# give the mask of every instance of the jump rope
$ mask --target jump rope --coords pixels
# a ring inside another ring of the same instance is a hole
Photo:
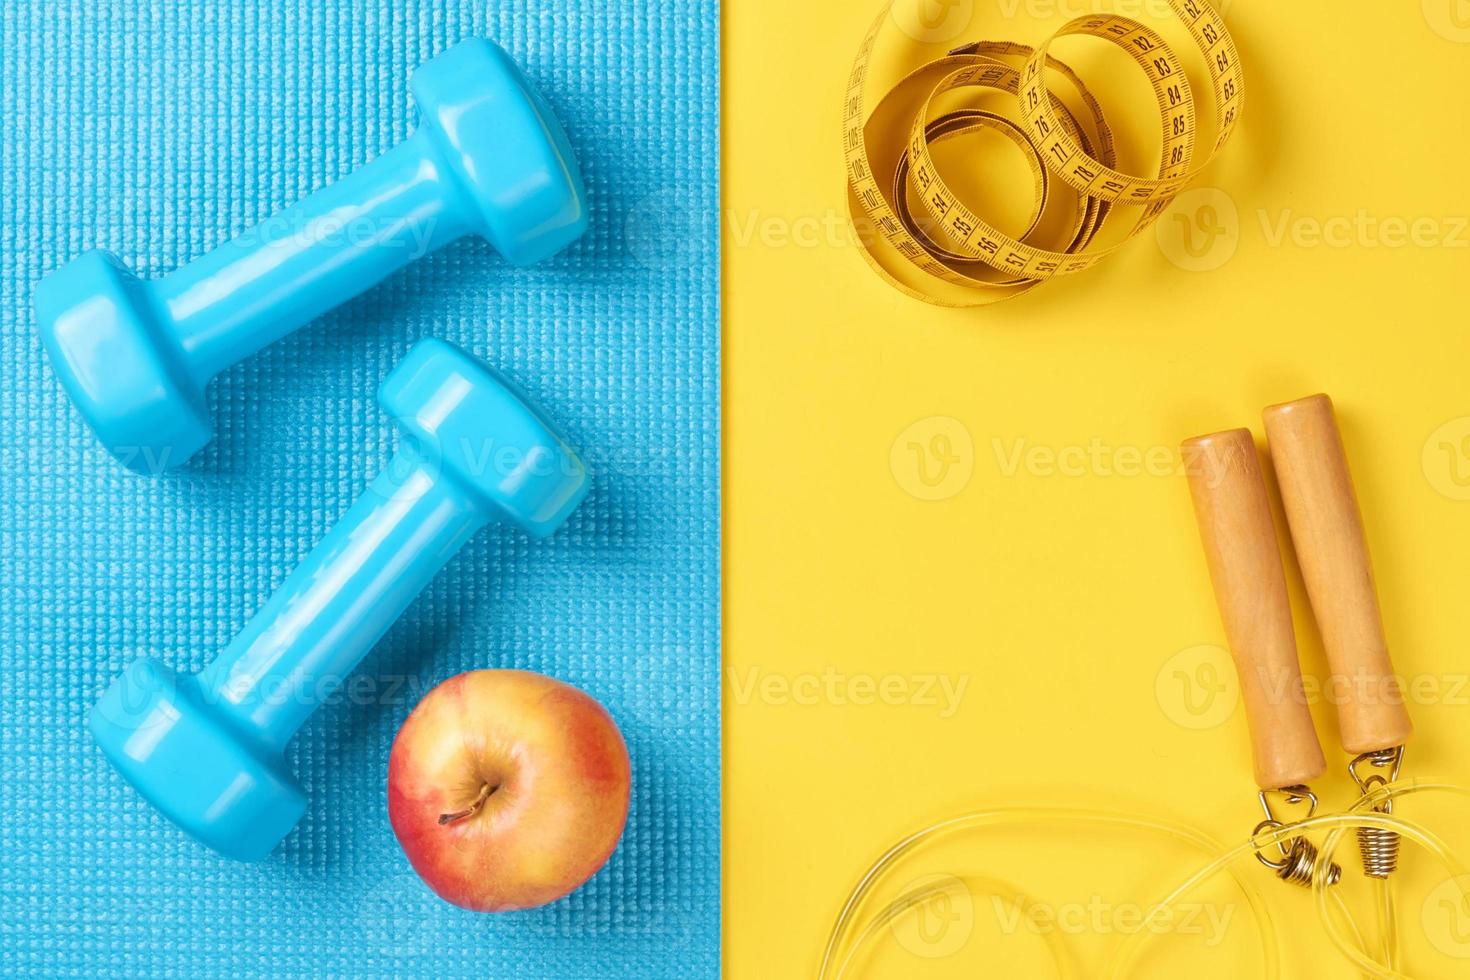
[[[1236,862],[1250,854],[1282,881],[1311,890],[1323,929],[1344,960],[1364,976],[1392,980],[1411,976],[1401,970],[1393,880],[1404,840],[1427,852],[1455,882],[1464,908],[1470,909],[1464,863],[1430,828],[1393,812],[1399,799],[1422,793],[1470,798],[1470,787],[1399,778],[1412,725],[1387,650],[1361,518],[1331,400],[1322,394],[1266,409],[1265,429],[1290,533],[1334,680],[1343,692],[1337,718],[1342,746],[1351,759],[1345,766],[1361,795],[1342,813],[1318,813],[1318,798],[1308,785],[1328,767],[1307,708],[1283,568],[1254,437],[1244,428],[1189,439],[1182,446],[1201,537],[1227,638],[1235,659],[1253,751],[1254,774],[1263,817],[1247,840],[1229,847],[1186,825],[1150,816],[1072,808],[1012,807],[970,812],[923,827],[889,848],[861,876],[835,921],[824,951],[817,980],[849,977],[864,953],[888,928],[953,887],[953,879],[915,887],[873,910],[880,887],[904,861],[947,838],[1001,827],[1082,827],[1122,829],[1158,835],[1202,851],[1210,860],[1149,908],[1141,926],[1118,944],[1100,971],[1078,971],[1060,935],[1046,933],[1058,977],[1128,977],[1143,945],[1183,899],[1218,874],[1229,873],[1246,900],[1260,937],[1263,977],[1280,977],[1279,937],[1261,895]],[[1365,931],[1340,895],[1344,872],[1336,857],[1346,835],[1356,836],[1362,871],[1375,890],[1376,925]],[[1019,887],[992,878],[971,876],[958,880],[972,894],[989,895],[1023,909],[1030,900]]]
[[[1154,924],[1204,883],[1227,872],[1246,899],[1260,937],[1263,976],[1280,976],[1279,938],[1261,895],[1235,862],[1251,854],[1280,880],[1310,890],[1324,931],[1346,962],[1369,978],[1402,978],[1392,882],[1403,840],[1427,853],[1461,884],[1462,861],[1430,829],[1393,812],[1399,800],[1418,793],[1470,797],[1470,787],[1400,778],[1410,721],[1388,655],[1358,507],[1330,400],[1317,396],[1266,410],[1265,426],[1291,535],[1336,684],[1345,685],[1337,718],[1348,771],[1361,795],[1344,813],[1322,813],[1309,783],[1327,770],[1304,695],[1283,568],[1254,440],[1245,428],[1185,441],[1190,488],[1223,624],[1236,662],[1252,745],[1261,819],[1247,840],[1229,847],[1188,826],[1150,816],[1072,808],[1014,807],[974,811],[923,827],[888,848],[861,876],[832,926],[817,980],[849,977],[884,931],[946,891],[952,882],[913,887],[885,904],[876,897],[899,865],[944,840],[1000,827],[1109,827],[1157,835],[1202,851],[1210,860],[1152,907],[1142,926],[1116,947],[1100,975],[1127,976]],[[981,306],[1019,295],[1050,279],[1086,271],[1148,228],[1224,147],[1240,120],[1246,87],[1239,52],[1219,13],[1206,0],[1165,0],[1203,57],[1212,101],[1213,139],[1201,155],[1197,104],[1182,60],[1158,32],[1131,18],[1105,13],[1075,18],[1037,47],[1003,41],[969,42],[908,72],[871,101],[876,48],[903,0],[893,0],[870,25],[851,69],[843,109],[843,144],[850,215],[862,255],[886,282],[912,297],[941,306]],[[1119,47],[1146,76],[1158,107],[1161,148],[1157,173],[1145,177],[1122,173],[1112,130],[1098,101],[1073,69],[1048,51],[1063,36],[1092,37]],[[1010,236],[967,206],[947,183],[931,147],[980,131],[999,135],[1025,152],[1036,193],[1023,233]],[[1375,889],[1376,926],[1364,930],[1342,898],[1339,847],[1349,834],[1356,838],[1363,873]],[[1021,888],[989,877],[973,876],[959,880],[970,891],[1026,905]],[[1059,977],[1080,975],[1061,937],[1046,933]],[[1110,245],[1096,246],[1104,226],[1132,210],[1133,226]],[[1060,236],[1045,215],[1058,209],[1066,219]],[[940,111],[963,95],[972,105]]]

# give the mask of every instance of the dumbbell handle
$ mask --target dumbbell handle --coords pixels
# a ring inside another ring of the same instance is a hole
[[[471,231],[456,200],[452,180],[436,157],[428,132],[422,128],[384,154],[170,274],[146,284],[166,325],[172,328],[199,383],[362,292],[411,261]]]
[[[442,566],[481,528],[497,516],[406,445],[341,519],[292,572],[228,647],[194,679],[207,702],[234,725],[254,734],[259,744],[281,750],[315,709],[344,680]]]
[[[1296,553],[1333,675],[1342,745],[1352,755],[1402,746],[1413,730],[1389,655],[1361,517],[1331,400],[1324,393],[1267,408],[1264,417],[1268,440]]]
[[[1188,439],[1182,447],[1201,537],[1223,624],[1237,668],[1253,750],[1254,774],[1260,788],[1268,790],[1303,784],[1325,772],[1325,759],[1304,696],[1287,590],[1270,507],[1254,440],[1249,430],[1239,429]]]

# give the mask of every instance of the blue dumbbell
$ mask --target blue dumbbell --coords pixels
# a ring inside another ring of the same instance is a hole
[[[291,574],[228,647],[198,675],[180,676],[155,659],[136,660],[110,687],[90,714],[90,729],[112,764],[144,797],[194,838],[230,858],[253,861],[267,855],[304,814],[305,796],[284,766],[284,747],[316,707],[332,693],[444,563],[485,524],[509,520],[537,538],[554,532],[584,497],[588,485],[581,460],[544,418],[491,369],[448,344],[428,339],[417,345],[380,386],[379,401],[401,430],[400,448],[386,470]]]
[[[370,287],[415,258],[469,233],[481,235],[513,264],[528,264],[552,255],[581,235],[588,224],[583,184],[566,137],[551,111],[506,53],[488,40],[465,40],[415,71],[410,82],[422,123],[412,136],[375,160],[158,281],[140,281],[105,251],[88,252],[50,274],[37,287],[36,307],[42,338],[56,372],[87,422],[112,454],[136,472],[153,474],[182,463],[209,442],[213,430],[202,399],[205,386],[219,372]]]

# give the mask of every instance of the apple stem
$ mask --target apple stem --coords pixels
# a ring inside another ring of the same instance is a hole
[[[473,815],[482,807],[485,802],[499,787],[491,787],[488,783],[482,785],[478,797],[470,806],[457,812],[441,814],[437,822],[442,826]]]

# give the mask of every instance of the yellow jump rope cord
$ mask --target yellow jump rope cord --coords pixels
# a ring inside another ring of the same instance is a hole
[[[1142,927],[1120,943],[1099,975],[1108,978],[1129,976],[1128,969],[1150,936],[1150,925],[1168,914],[1183,897],[1221,872],[1229,872],[1249,904],[1261,938],[1263,977],[1274,980],[1280,976],[1279,942],[1260,891],[1234,866],[1245,856],[1264,852],[1301,834],[1321,830],[1328,831],[1313,888],[1318,915],[1332,944],[1362,975],[1383,980],[1412,980],[1394,964],[1396,944],[1391,891],[1387,882],[1381,883],[1378,906],[1384,959],[1369,956],[1362,934],[1338,891],[1329,888],[1326,872],[1344,835],[1367,826],[1393,831],[1431,855],[1459,882],[1466,872],[1457,855],[1426,827],[1399,817],[1369,811],[1386,800],[1427,791],[1469,796],[1470,789],[1454,785],[1406,781],[1361,797],[1346,813],[1319,815],[1279,829],[1265,831],[1231,848],[1186,825],[1147,816],[1072,808],[1018,807],[972,812],[930,825],[901,840],[873,862],[850,893],[829,934],[817,980],[842,980],[868,943],[897,920],[944,890],[945,886],[918,887],[899,896],[870,918],[863,915],[878,886],[903,860],[919,848],[960,833],[987,827],[1067,824],[1137,830],[1165,836],[1216,856],[1150,908]],[[1011,883],[973,876],[964,880],[980,891],[1026,907],[1026,896]],[[1049,930],[1046,936],[1060,978],[1077,976],[1063,938]]]
[[[847,173],[849,213],[861,253],[886,281],[909,296],[942,306],[981,306],[1018,295],[1053,277],[1085,271],[1149,227],[1225,145],[1241,117],[1245,80],[1236,47],[1219,14],[1204,0],[1166,0],[1204,56],[1212,93],[1214,141],[1197,165],[1198,119],[1195,98],[1182,62],[1161,34],[1137,20],[1109,14],[1075,18],[1036,48],[1008,42],[976,42],[916,69],[883,93],[869,114],[867,92],[873,71],[873,52],[894,10],[891,2],[868,29],[851,72],[844,105],[843,142]],[[1112,130],[1097,100],[1071,68],[1047,52],[1054,39],[1066,36],[1089,36],[1121,48],[1146,75],[1159,109],[1161,149],[1157,174],[1141,177],[1120,172]],[[994,130],[1028,153],[1036,200],[1027,229],[1018,237],[1009,236],[966,205],[947,184],[929,149],[936,143],[979,130]],[[1033,242],[1048,202],[1060,183],[1075,197],[1070,229],[1053,248]],[[1107,219],[1125,208],[1139,209],[1132,230],[1115,245],[1088,250]],[[1004,112],[971,107],[935,115],[939,97],[962,90],[975,100],[1000,98]],[[1080,118],[1048,87],[1051,77],[1066,81],[1084,108]]]

